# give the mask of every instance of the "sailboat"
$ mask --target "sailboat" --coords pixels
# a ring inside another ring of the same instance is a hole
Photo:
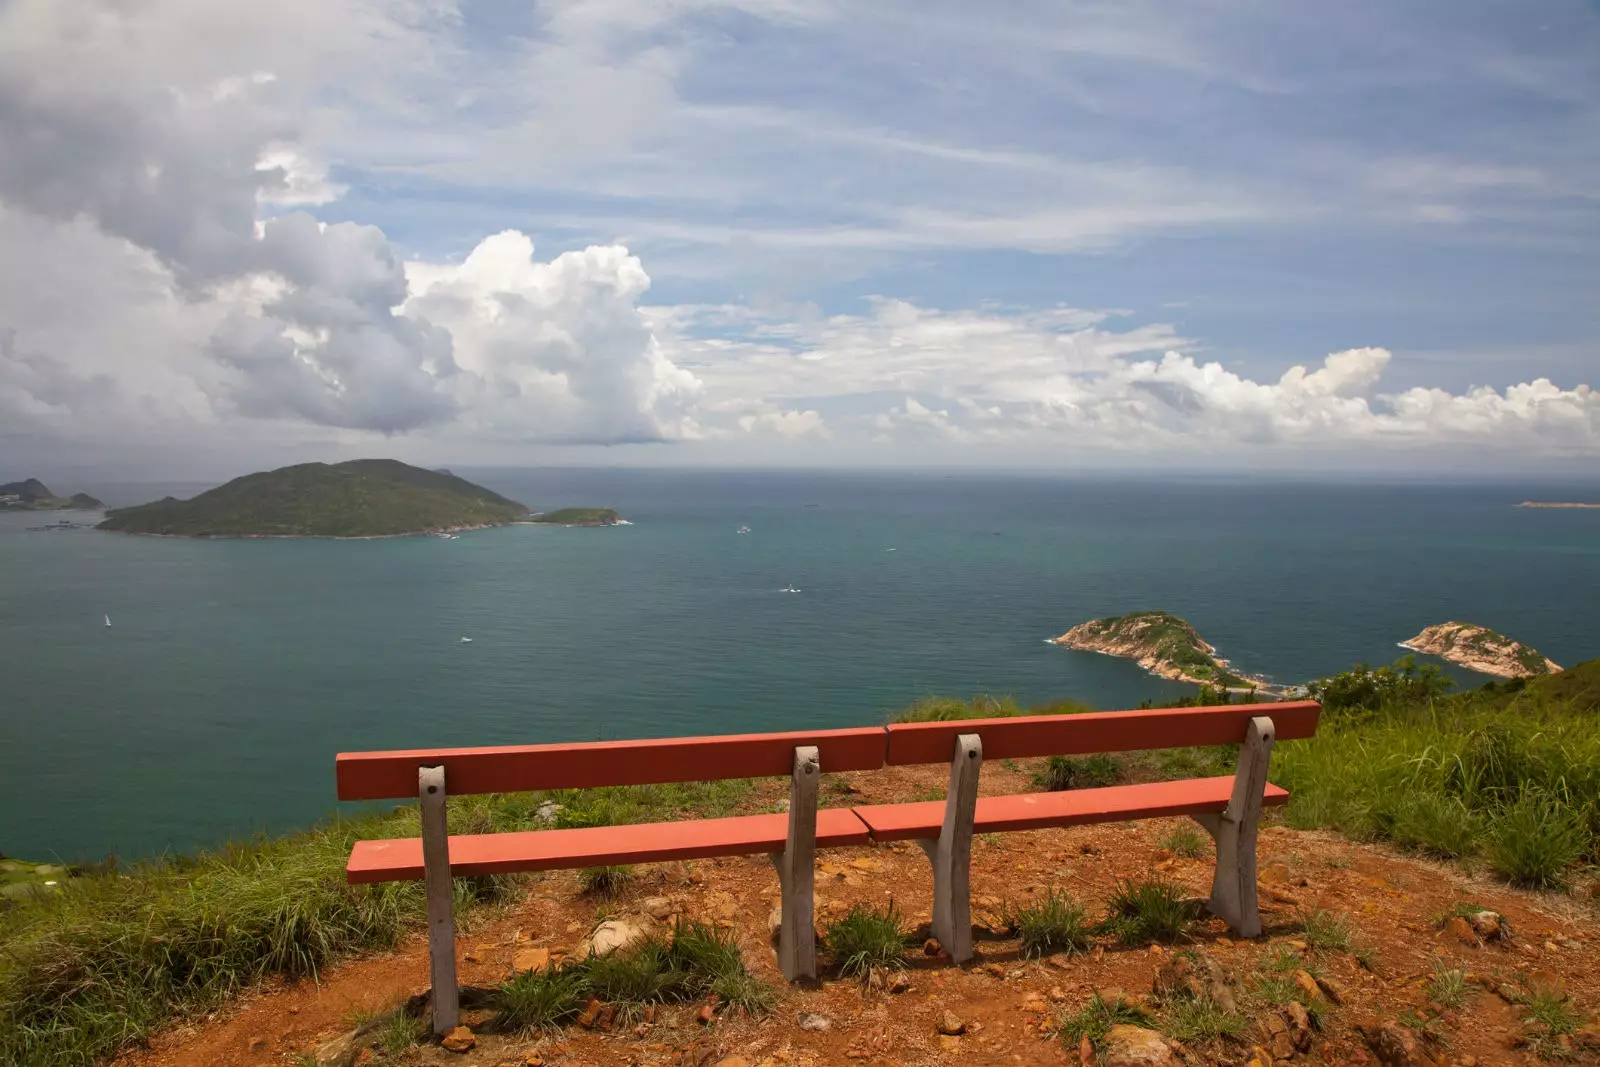
[[[781,592],[790,593],[801,593],[802,590],[793,586],[792,581],[779,591]]]
[[[109,627],[112,625],[108,614],[105,615],[104,623],[105,627]]]

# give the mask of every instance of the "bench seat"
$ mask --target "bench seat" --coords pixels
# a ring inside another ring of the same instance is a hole
[[[1235,778],[1230,776],[1040,793],[977,798],[973,833],[1014,831],[1149,818],[1224,812],[1234,790]],[[938,838],[945,819],[946,801],[934,801],[854,807],[855,814],[870,828],[872,840],[880,842]],[[1262,803],[1281,806],[1290,798],[1287,791],[1268,782]]]
[[[691,821],[451,836],[449,840],[450,874],[455,876],[592,867],[763,853],[782,853],[786,846],[790,816],[783,813]],[[346,865],[349,884],[422,879],[425,873],[421,838],[358,840]],[[849,809],[817,810],[816,847],[835,847],[868,844],[868,827]]]

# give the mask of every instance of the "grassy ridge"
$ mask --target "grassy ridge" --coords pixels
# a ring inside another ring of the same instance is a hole
[[[114,509],[99,526],[112,531],[190,536],[298,536],[343,537],[378,536],[507,523],[526,515],[526,507],[456,476],[382,459],[351,461],[333,465],[310,463],[247,475],[184,502],[170,497],[143,506]]]

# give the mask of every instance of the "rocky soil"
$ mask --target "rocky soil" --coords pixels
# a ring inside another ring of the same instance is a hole
[[[1454,621],[1428,627],[1415,637],[1401,643],[1401,647],[1436,656],[1482,674],[1508,678],[1532,677],[1560,672],[1562,668],[1530,647],[1481,626]]]
[[[661,924],[681,913],[733,930],[753,971],[780,991],[775,1011],[758,1018],[697,1003],[660,1009],[636,1023],[596,1010],[583,1025],[552,1034],[495,1034],[486,1009],[465,1011],[466,1029],[388,1059],[357,1020],[395,1008],[427,986],[426,947],[420,932],[397,951],[344,964],[310,981],[259,989],[216,1016],[175,1029],[120,1060],[121,1067],[250,1067],[327,1062],[447,1067],[680,1065],[750,1067],[1068,1064],[1078,1067],[1345,1064],[1367,1067],[1491,1067],[1549,1062],[1600,1063],[1593,1011],[1600,1005],[1600,906],[1580,895],[1536,897],[1466,873],[1324,834],[1267,826],[1260,839],[1264,936],[1241,941],[1215,920],[1199,922],[1176,944],[1123,946],[1101,937],[1088,952],[1027,960],[1001,916],[1006,907],[1064,887],[1097,917],[1119,876],[1166,875],[1201,895],[1210,884],[1211,853],[1187,859],[1163,847],[1177,819],[988,836],[974,842],[973,885],[980,954],[970,965],[955,966],[932,945],[907,954],[907,970],[865,983],[828,976],[807,988],[786,985],[775,969],[768,918],[778,897],[777,878],[765,856],[640,867],[619,899],[602,901],[583,895],[572,871],[537,876],[519,903],[476,916],[459,940],[462,982],[483,987],[580,951],[585,939],[627,936],[619,927]],[[830,850],[818,858],[818,922],[824,925],[856,903],[894,904],[914,923],[927,920],[930,904],[929,864],[913,845]],[[1237,1010],[1244,1025],[1233,1038],[1179,1040],[1148,1025],[1118,1024],[1097,1048],[1065,1039],[1062,1025],[1094,1000],[1124,998],[1170,1020],[1169,1007],[1197,993]],[[867,774],[830,776],[823,795],[835,803],[896,801],[938,789],[942,768],[896,768]],[[1535,996],[1570,1007],[1575,1032],[1535,1047],[1536,1027],[1524,1021]],[[996,763],[984,769],[984,793],[1027,790],[1030,766]],[[1307,929],[1306,916],[1344,916],[1354,939],[1343,948]],[[1462,970],[1461,994],[1441,1003],[1436,972]],[[770,811],[782,795],[782,783],[770,783],[757,798]]]

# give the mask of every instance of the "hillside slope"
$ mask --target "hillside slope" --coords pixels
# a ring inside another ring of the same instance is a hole
[[[456,476],[410,466],[393,460],[375,459],[350,461],[333,465],[310,463],[247,475],[184,502],[170,497],[150,504],[113,510],[99,528],[113,531],[200,537],[212,536],[371,537],[506,524],[526,515],[526,506]]]

